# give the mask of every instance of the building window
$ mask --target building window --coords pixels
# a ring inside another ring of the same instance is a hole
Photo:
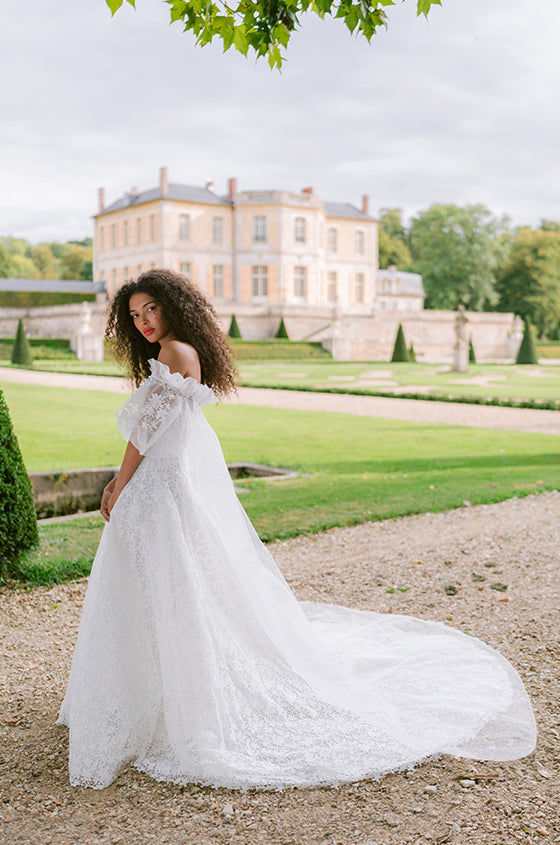
[[[223,219],[220,217],[214,217],[212,227],[213,243],[217,244],[221,244],[223,240]]]
[[[125,266],[124,269],[124,278],[126,282],[128,279],[128,274],[129,270],[128,266]]]
[[[116,269],[113,269],[112,272],[112,278],[113,290],[117,289],[116,288],[117,278],[117,273]]]
[[[127,246],[128,244],[128,221],[124,221],[123,226],[123,235],[124,245]]]
[[[255,216],[254,221],[253,238],[254,242],[266,242],[266,216]]]
[[[307,268],[302,266],[296,266],[294,269],[294,296],[299,299],[307,299]]]
[[[142,220],[141,218],[137,218],[137,244],[141,244],[142,242]]]
[[[101,252],[104,250],[104,228],[100,227],[99,231],[100,237],[100,244],[99,248]]]
[[[355,235],[355,250],[356,254],[360,254],[360,255],[364,253],[364,234],[363,230],[356,230]]]
[[[327,246],[329,251],[333,252],[337,252],[337,230],[334,228],[329,228],[327,235]]]
[[[223,265],[214,265],[213,270],[213,279],[214,297],[219,298],[224,298],[224,269]]]
[[[190,278],[191,272],[191,263],[189,262],[181,262],[180,265],[180,270],[181,274],[189,278]]]
[[[306,223],[305,218],[301,217],[296,217],[294,221],[294,237],[295,241],[301,243],[305,243],[306,237]]]
[[[333,303],[337,302],[337,272],[328,272],[327,289],[327,298],[328,302]]]
[[[150,238],[152,242],[156,240],[156,220],[155,215],[150,215]]]
[[[259,297],[268,297],[268,268],[265,266],[252,266],[252,297],[256,298]]]
[[[358,273],[355,280],[355,299],[356,303],[364,303],[364,274]]]
[[[186,214],[179,214],[179,236],[180,240],[185,241],[189,240],[190,234],[190,216]]]
[[[116,248],[116,224],[112,224],[111,229],[111,239],[112,249]]]

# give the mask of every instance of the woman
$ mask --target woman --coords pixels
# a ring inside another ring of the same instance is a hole
[[[314,603],[298,603],[239,505],[216,437],[200,408],[234,389],[234,370],[228,345],[209,302],[184,278],[168,270],[152,270],[119,289],[111,305],[107,334],[116,339],[115,352],[139,387],[117,414],[119,428],[128,442],[120,473],[103,494],[102,513],[108,521],[92,568],[68,687],[58,721],[70,727],[70,783],[101,788],[111,783],[126,762],[160,780],[239,788],[299,786],[375,778],[443,753],[505,761],[529,754],[535,746],[535,723],[530,703],[516,670],[490,646],[441,624]]]

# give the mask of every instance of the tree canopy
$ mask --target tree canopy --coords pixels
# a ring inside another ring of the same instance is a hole
[[[383,269],[393,265],[403,270],[407,269],[411,262],[411,256],[408,244],[408,235],[402,220],[402,210],[398,208],[382,208],[379,213],[378,220],[379,224],[378,235],[378,259],[379,267]]]
[[[92,280],[92,239],[88,238],[78,241],[42,243],[34,246],[23,238],[0,237],[0,277],[21,278]]]
[[[459,304],[476,311],[495,306],[499,298],[496,290],[497,272],[505,262],[511,248],[511,237],[508,217],[495,218],[484,205],[468,205],[464,207],[435,204],[412,219],[409,238],[412,257],[411,270],[422,274],[426,296],[426,307],[455,310]]]
[[[500,296],[500,307],[504,310],[512,311],[531,322],[537,329],[540,335],[557,336],[560,325],[560,224],[549,221],[543,221],[540,228],[535,230],[525,227],[518,229],[509,259],[500,272],[497,284],[497,290]]]
[[[193,32],[197,44],[204,46],[216,38],[222,40],[224,52],[232,47],[246,56],[251,49],[258,57],[266,56],[270,66],[280,68],[284,59],[282,51],[286,49],[293,31],[300,26],[301,14],[314,13],[322,19],[328,16],[342,20],[351,33],[358,33],[369,42],[380,26],[388,24],[385,7],[396,5],[397,0],[239,0],[231,2],[218,0],[164,0],[169,5],[171,22],[183,22],[185,31]],[[433,5],[441,5],[441,0],[416,0],[417,15],[427,15]],[[125,0],[105,0],[113,16]],[[135,7],[135,0],[126,0],[129,4]]]

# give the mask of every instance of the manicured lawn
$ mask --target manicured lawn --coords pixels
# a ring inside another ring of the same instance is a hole
[[[319,361],[265,362],[244,361],[239,364],[243,385],[254,387],[272,387],[352,390],[366,393],[389,392],[399,393],[412,392],[434,395],[518,399],[560,399],[560,365],[525,366],[510,364],[471,365],[468,373],[453,373],[449,365],[442,365],[370,362]]]
[[[468,373],[453,373],[449,365],[413,364],[394,364],[383,362],[341,362],[330,359],[288,360],[278,361],[239,360],[238,365],[242,385],[253,387],[274,387],[321,390],[330,389],[357,391],[365,393],[417,393],[423,395],[531,400],[560,400],[560,364],[528,366],[505,364],[471,365]],[[123,373],[114,362],[89,363],[76,360],[36,361],[33,369],[61,372],[119,376]],[[0,365],[8,366],[8,362],[0,360]]]
[[[558,488],[560,483],[560,440],[555,436],[393,421],[337,414],[222,405],[207,407],[207,416],[219,435],[228,461],[250,461],[295,469],[301,474],[297,479],[271,482],[253,480],[237,483],[246,490],[239,496],[262,539],[284,538],[333,527],[427,511],[439,511],[461,506],[465,500],[474,505]],[[119,464],[125,442],[115,430],[114,412],[123,398],[112,394],[6,384],[5,393],[29,471]],[[103,523],[87,518],[41,527],[41,552],[28,556],[29,566],[62,566],[62,578],[88,569]]]

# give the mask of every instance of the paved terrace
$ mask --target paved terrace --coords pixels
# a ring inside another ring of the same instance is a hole
[[[379,397],[250,388],[240,388],[237,396],[227,401],[232,403],[290,409],[341,413],[418,422],[435,423],[560,435],[560,412],[556,411],[508,408],[396,398],[383,398]],[[130,384],[124,378],[55,373],[0,367],[0,383],[18,383],[120,393],[126,396],[131,392]]]

